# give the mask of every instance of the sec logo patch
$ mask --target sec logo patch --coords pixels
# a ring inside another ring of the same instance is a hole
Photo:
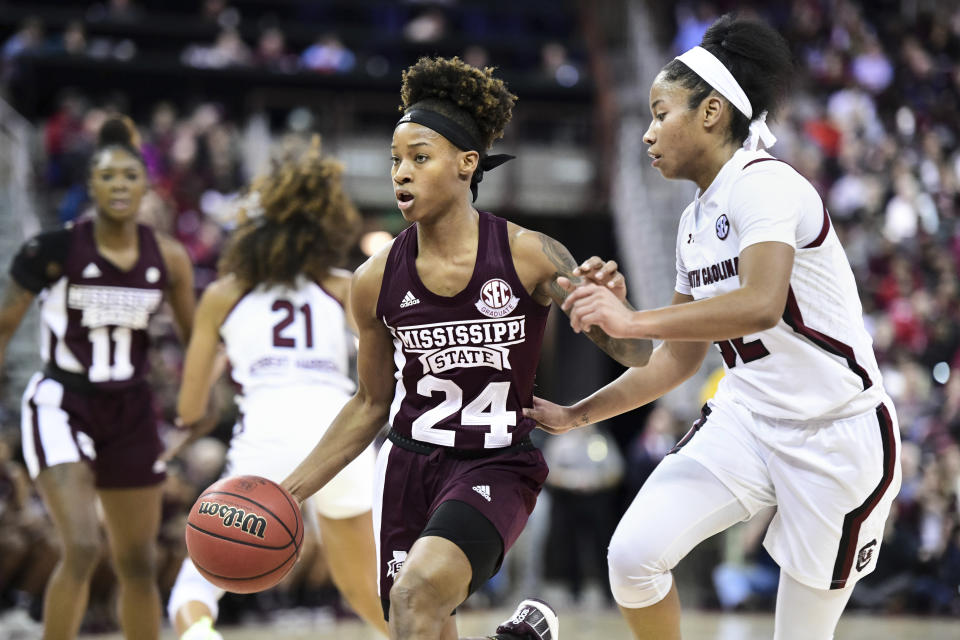
[[[720,240],[724,240],[728,235],[730,229],[728,220],[726,215],[722,213],[717,219],[715,225],[717,236]]]
[[[514,311],[520,300],[514,295],[509,284],[501,279],[495,278],[489,280],[481,287],[480,298],[475,304],[476,308],[485,316],[493,318],[503,317]]]

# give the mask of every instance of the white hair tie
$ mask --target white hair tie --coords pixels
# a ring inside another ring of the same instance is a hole
[[[715,56],[705,48],[696,46],[676,58],[697,74],[750,120],[749,134],[743,145],[750,150],[756,150],[762,144],[762,148],[769,148],[776,142],[776,138],[766,124],[767,110],[762,111],[757,118],[753,120],[753,109],[746,94],[727,67]]]

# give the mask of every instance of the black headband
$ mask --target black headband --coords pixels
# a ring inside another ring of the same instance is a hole
[[[403,123],[409,122],[423,125],[440,134],[456,147],[463,151],[477,151],[480,155],[480,161],[471,178],[471,190],[474,202],[478,194],[478,184],[482,181],[484,172],[492,169],[516,157],[508,154],[498,154],[488,155],[484,152],[483,145],[463,126],[454,120],[438,112],[427,109],[414,107],[407,110],[397,123],[396,127]]]

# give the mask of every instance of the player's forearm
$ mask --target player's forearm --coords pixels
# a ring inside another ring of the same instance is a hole
[[[737,338],[767,330],[776,325],[783,313],[785,307],[768,293],[745,287],[712,298],[645,311],[636,312],[632,321],[634,329],[631,334],[665,340],[710,342]]]
[[[574,404],[570,409],[575,416],[577,426],[600,422],[647,404],[662,396],[683,382],[696,372],[702,357],[695,363],[691,361],[683,362],[676,358],[669,343],[664,343],[653,351],[646,366],[631,368],[615,380],[588,397]]]
[[[314,494],[328,482],[367,447],[379,433],[389,416],[389,403],[367,401],[358,393],[343,408],[328,429],[320,441],[291,474],[283,481],[282,486],[291,492],[297,499],[302,501]]]
[[[592,341],[621,365],[629,367],[641,367],[648,364],[653,350],[653,344],[651,340],[644,338],[613,338],[598,327],[593,327],[586,333]],[[624,300],[624,306],[633,311],[633,307]]]

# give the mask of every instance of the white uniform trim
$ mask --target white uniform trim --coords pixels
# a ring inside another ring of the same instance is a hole
[[[21,435],[23,454],[31,478],[35,478],[43,469],[64,463],[81,462],[84,458],[95,459],[96,455],[92,442],[86,434],[79,432],[75,434],[69,422],[69,415],[61,408],[64,391],[63,386],[58,382],[44,377],[42,373],[36,373],[29,382],[22,399],[21,422]],[[41,450],[45,464],[42,469],[40,455]]]
[[[380,568],[385,560],[381,548],[381,531],[384,489],[389,458],[393,445],[391,441],[386,440],[383,444],[377,457],[375,474],[376,478],[374,486],[375,490],[372,517],[373,521],[374,537],[378,562],[377,579],[377,591],[382,597],[381,584],[381,572]]]

